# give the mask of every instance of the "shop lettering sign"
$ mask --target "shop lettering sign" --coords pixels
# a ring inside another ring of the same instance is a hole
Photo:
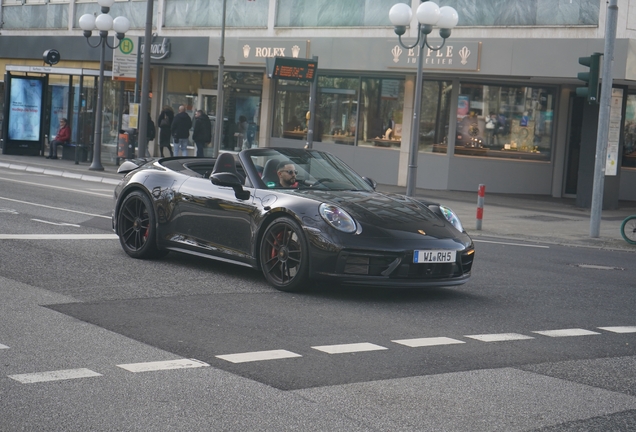
[[[440,50],[433,50],[427,47],[422,50],[417,47],[409,49],[403,47],[394,41],[388,41],[386,47],[387,54],[386,59],[387,67],[392,68],[406,68],[417,67],[419,55],[421,50],[423,57],[423,69],[428,70],[447,70],[470,71],[479,71],[480,63],[481,42],[469,41],[455,41],[447,40],[445,45]],[[406,46],[412,45],[414,41],[405,41]],[[435,47],[435,42],[430,43]]]
[[[151,52],[151,59],[156,60],[166,59],[166,58],[170,57],[171,52],[171,48],[170,39],[164,37],[160,42],[156,41],[151,42],[150,46]],[[140,46],[141,54],[143,55],[145,48],[145,44],[142,42]]]
[[[271,40],[257,39],[248,39],[240,38],[238,45],[239,50],[238,57],[239,63],[255,63],[262,64],[264,59],[276,57],[307,58],[309,41],[305,40],[285,40],[275,39]]]

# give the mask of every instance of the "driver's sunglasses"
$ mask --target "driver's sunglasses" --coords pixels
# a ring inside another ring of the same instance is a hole
[[[285,172],[289,174],[290,175],[297,175],[298,173],[298,171],[296,170],[280,170],[281,172]]]

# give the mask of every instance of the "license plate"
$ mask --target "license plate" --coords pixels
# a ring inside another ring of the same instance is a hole
[[[455,262],[456,258],[456,251],[444,250],[415,250],[414,253],[413,263],[442,263]]]

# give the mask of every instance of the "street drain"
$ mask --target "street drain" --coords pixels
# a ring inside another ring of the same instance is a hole
[[[582,268],[590,269],[607,270],[619,270],[623,271],[626,269],[618,267],[606,266],[587,264],[576,264],[575,266]]]

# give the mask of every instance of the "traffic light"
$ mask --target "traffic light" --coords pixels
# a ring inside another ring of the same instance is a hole
[[[579,57],[578,62],[582,65],[589,67],[589,72],[579,72],[576,77],[586,83],[586,87],[576,87],[576,96],[585,97],[590,104],[598,104],[600,69],[600,65],[602,54],[600,53],[595,53],[588,57]]]

